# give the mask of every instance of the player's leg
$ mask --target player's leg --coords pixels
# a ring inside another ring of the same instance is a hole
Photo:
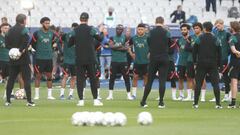
[[[9,68],[9,77],[7,85],[7,90],[6,94],[7,96],[6,103],[5,105],[7,106],[11,104],[11,100],[10,100],[13,87],[14,87],[14,84],[18,74],[19,74],[20,70],[20,67],[15,65],[13,66],[12,64]]]
[[[206,100],[205,101],[206,91],[206,81],[205,78],[201,89],[201,102],[205,102]],[[196,82],[195,83],[196,85]]]
[[[130,86],[131,88],[130,83],[129,68],[128,63],[121,63],[120,68],[121,74],[122,74],[124,79],[125,85],[127,92],[127,99],[129,100],[133,100],[133,98],[131,94],[131,92],[130,88],[131,90]]]
[[[21,68],[21,77],[24,83],[24,88],[26,93],[27,101],[27,103],[28,101],[27,106],[34,106],[36,105],[32,102],[31,95],[31,70],[29,66],[30,65],[23,65],[19,68]]]
[[[157,63],[153,62],[150,62],[148,72],[148,81],[145,87],[144,92],[140,105],[143,107],[147,107],[146,101],[149,94],[151,90],[153,81],[154,81],[156,75],[157,69],[158,71],[158,67]]]
[[[104,56],[100,56],[99,60],[100,59],[101,75],[100,78],[101,80],[105,79],[105,69],[106,57]]]
[[[133,73],[132,89],[132,94],[134,98],[136,98],[137,92],[138,81],[139,75],[138,76],[139,72],[138,70],[140,69],[138,69],[136,64],[134,64]]]
[[[86,67],[82,65],[78,65],[76,70],[77,72],[77,89],[79,100],[78,104],[76,105],[79,106],[84,106],[83,93],[84,85],[86,78],[85,80]]]
[[[206,75],[206,70],[204,66],[202,65],[198,65],[196,69],[196,77],[195,75],[196,84],[194,92],[194,103],[193,107],[196,108],[198,108],[198,104],[199,98],[201,92],[201,88],[205,77]]]
[[[229,67],[227,67],[225,66],[226,69],[224,73],[223,72],[223,77],[225,88],[225,94],[223,99],[222,102],[229,101],[231,100],[230,85],[231,80],[229,76]]]
[[[178,66],[178,73],[179,77],[178,84],[179,89],[178,87],[179,91],[179,98],[178,96],[177,100],[183,100],[184,96],[184,80],[186,71],[186,67],[184,66]]]
[[[230,73],[231,83],[231,91],[232,97],[231,102],[228,106],[228,108],[236,108],[236,101],[238,89],[238,78],[240,71],[240,67],[231,67],[229,73]]]
[[[69,76],[69,69],[68,65],[65,64],[62,69],[63,73],[63,77],[61,83],[60,98],[60,99],[64,100],[65,98],[64,99],[64,94],[66,87],[66,83]]]
[[[192,99],[192,94],[194,82],[193,83],[195,71],[194,70],[194,66],[192,62],[189,62],[187,66],[187,98],[186,98],[182,101],[191,101]]]
[[[35,94],[34,99],[36,100],[40,99],[39,98],[40,93],[39,92],[41,79],[42,77],[42,69],[43,71],[42,66],[42,62],[38,60],[36,60],[36,65],[34,66],[35,74]]]
[[[108,72],[107,74],[108,78],[110,75],[110,71],[111,59],[112,59],[111,56],[107,56],[106,59],[106,67]]]
[[[216,104],[217,106],[221,106],[220,101],[220,95],[219,80],[219,75],[217,67],[212,67],[209,72],[211,84],[212,84],[214,93],[216,100]]]
[[[171,83],[172,98],[173,100],[177,100],[176,95],[176,83],[175,76],[176,76],[175,73],[176,75],[175,70],[175,65],[173,61],[170,61],[168,73],[169,79]]]
[[[71,65],[70,68],[71,79],[70,82],[70,87],[68,99],[71,100],[73,99],[73,93],[75,88],[76,82],[76,69],[75,65]]]
[[[165,93],[166,85],[167,78],[169,65],[169,62],[163,62],[161,63],[160,64],[160,65],[158,69],[159,75],[160,73],[159,80],[159,98],[160,96],[159,102],[159,106],[157,107],[161,108],[165,108],[164,101],[163,101]]]
[[[87,71],[89,75],[90,81],[90,85],[92,94],[94,101],[93,105],[96,106],[103,106],[103,103],[99,101],[101,100],[96,99],[98,98],[97,85],[96,70],[96,65],[94,64],[90,64],[88,65],[87,66]]]
[[[52,79],[53,75],[52,77],[53,64],[52,60],[48,60],[47,62],[46,60],[45,70],[44,68],[45,72],[45,73],[47,80],[48,95],[48,99],[52,100],[56,99],[52,96]]]
[[[109,82],[109,94],[107,98],[105,99],[109,100],[112,100],[113,98],[114,82],[115,84],[116,75],[119,71],[119,64],[115,62],[112,62],[111,65],[111,69],[109,70],[111,70]]]

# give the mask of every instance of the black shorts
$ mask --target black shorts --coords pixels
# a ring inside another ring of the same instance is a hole
[[[187,74],[187,77],[190,78],[194,78],[195,77],[195,73],[194,64],[192,62],[188,62],[187,65],[187,70],[186,68],[187,72],[186,70]]]
[[[230,75],[228,76],[232,79],[238,79],[240,74],[240,66],[231,66],[229,72]]]
[[[168,75],[168,79],[176,78],[175,69],[175,65],[173,61],[170,61],[169,64]]]
[[[126,75],[130,74],[129,73],[129,67],[127,62],[111,62],[110,71],[111,69],[111,74],[114,74],[115,75],[119,73],[124,73]]]
[[[0,62],[0,73],[3,79],[9,76],[9,62],[1,61]]]
[[[101,75],[100,66],[99,64],[95,64],[96,77],[99,78],[100,78]],[[90,76],[86,71],[85,76],[85,77],[89,77]]]
[[[37,58],[36,63],[34,67],[35,73],[44,73],[49,72],[47,73],[52,72],[53,68],[53,61],[51,60],[38,60]]]
[[[64,74],[64,75],[75,76],[76,76],[76,66],[74,65],[68,64],[64,64],[62,68],[62,70]]]
[[[190,78],[194,78],[195,77],[195,73],[194,66],[192,63],[188,63],[187,66],[183,66],[179,65],[178,68],[178,74],[180,79],[183,79],[187,77]]]
[[[148,64],[134,64],[133,71],[133,73],[141,76],[147,74],[148,70]]]

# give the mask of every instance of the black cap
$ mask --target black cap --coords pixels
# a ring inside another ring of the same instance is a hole
[[[89,17],[88,13],[84,12],[80,15],[80,20],[84,19],[82,20],[88,20],[89,18]]]

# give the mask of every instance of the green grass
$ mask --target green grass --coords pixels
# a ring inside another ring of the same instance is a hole
[[[46,99],[46,88],[41,89],[40,101],[36,101],[37,106],[33,108],[25,107],[25,101],[18,100],[14,100],[11,107],[3,107],[4,100],[0,100],[0,134],[3,135],[64,135],[100,135],[104,134],[125,135],[144,135],[148,134],[151,135],[155,134],[160,135],[202,135],[206,134],[213,135],[240,135],[240,128],[238,128],[240,121],[240,109],[234,109],[232,110],[226,109],[227,103],[223,103],[224,109],[220,110],[214,109],[214,103],[200,103],[200,108],[197,110],[191,108],[192,102],[175,102],[170,100],[170,92],[168,89],[165,100],[166,108],[161,110],[157,108],[157,101],[153,100],[158,96],[157,90],[153,90],[149,97],[148,102],[149,108],[140,108],[139,105],[140,98],[142,95],[142,89],[138,93],[138,99],[135,101],[126,101],[126,95],[125,91],[114,91],[114,101],[109,101],[103,100],[105,106],[101,107],[93,107],[89,88],[86,94],[87,99],[85,103],[85,107],[76,107],[77,97],[75,92],[75,100],[70,101],[66,100],[63,101],[59,100],[50,101]],[[127,115],[128,121],[126,126],[122,127],[76,127],[71,125],[70,119],[72,114],[78,111],[82,111],[123,112]],[[152,125],[148,126],[139,126],[136,121],[138,113],[143,111],[149,111],[153,115],[154,121]],[[102,90],[101,94],[104,99],[107,95],[107,90]],[[207,99],[212,98],[212,90],[207,93]],[[54,96],[58,97],[59,92],[54,90]],[[0,90],[1,97],[3,92],[3,86],[0,86]]]

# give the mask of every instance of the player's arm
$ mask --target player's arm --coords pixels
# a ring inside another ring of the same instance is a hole
[[[30,44],[32,47],[33,48],[36,50],[36,46],[38,38],[38,33],[39,32],[35,31],[32,36],[30,43]]]
[[[133,43],[133,39],[131,38],[129,41],[129,46],[130,46],[128,50],[129,55],[133,58],[131,59],[135,59],[135,52]]]
[[[194,45],[193,50],[193,62],[195,66],[197,62],[198,51],[198,48],[200,43],[199,39],[197,39]]]
[[[240,52],[236,49],[235,45],[237,42],[237,41],[236,37],[232,36],[229,41],[229,43],[232,53],[235,54],[239,59],[240,56]]]
[[[174,49],[175,49],[177,44],[177,40],[173,40],[171,37],[171,35],[169,31],[167,32],[168,42],[169,50],[168,54],[173,54],[174,53]]]
[[[75,31],[73,30],[71,34],[71,37],[69,38],[68,45],[69,48],[75,45]]]
[[[27,28],[25,28],[21,33],[22,42],[21,43],[19,50],[22,54],[23,53],[28,50],[30,37],[29,36],[29,32]]]
[[[109,47],[113,50],[117,50],[121,48],[123,47],[121,46],[114,46],[115,42],[114,44],[114,41],[112,36],[109,41]]]
[[[219,66],[221,70],[222,68],[222,63],[221,65],[222,57],[222,53],[221,49],[222,49],[219,42],[216,40],[217,54],[217,60],[218,64],[217,62],[218,66],[218,68]]]
[[[92,27],[90,35],[91,34],[97,41],[101,42],[102,41],[104,37],[103,30],[104,26],[102,25],[100,25],[99,28],[99,32],[94,28]],[[100,31],[100,35],[99,33]]]
[[[185,46],[184,50],[188,52],[192,52],[193,51],[193,47],[192,43],[191,39],[192,41],[191,37],[187,37],[189,38],[185,40],[187,40],[187,44]]]

